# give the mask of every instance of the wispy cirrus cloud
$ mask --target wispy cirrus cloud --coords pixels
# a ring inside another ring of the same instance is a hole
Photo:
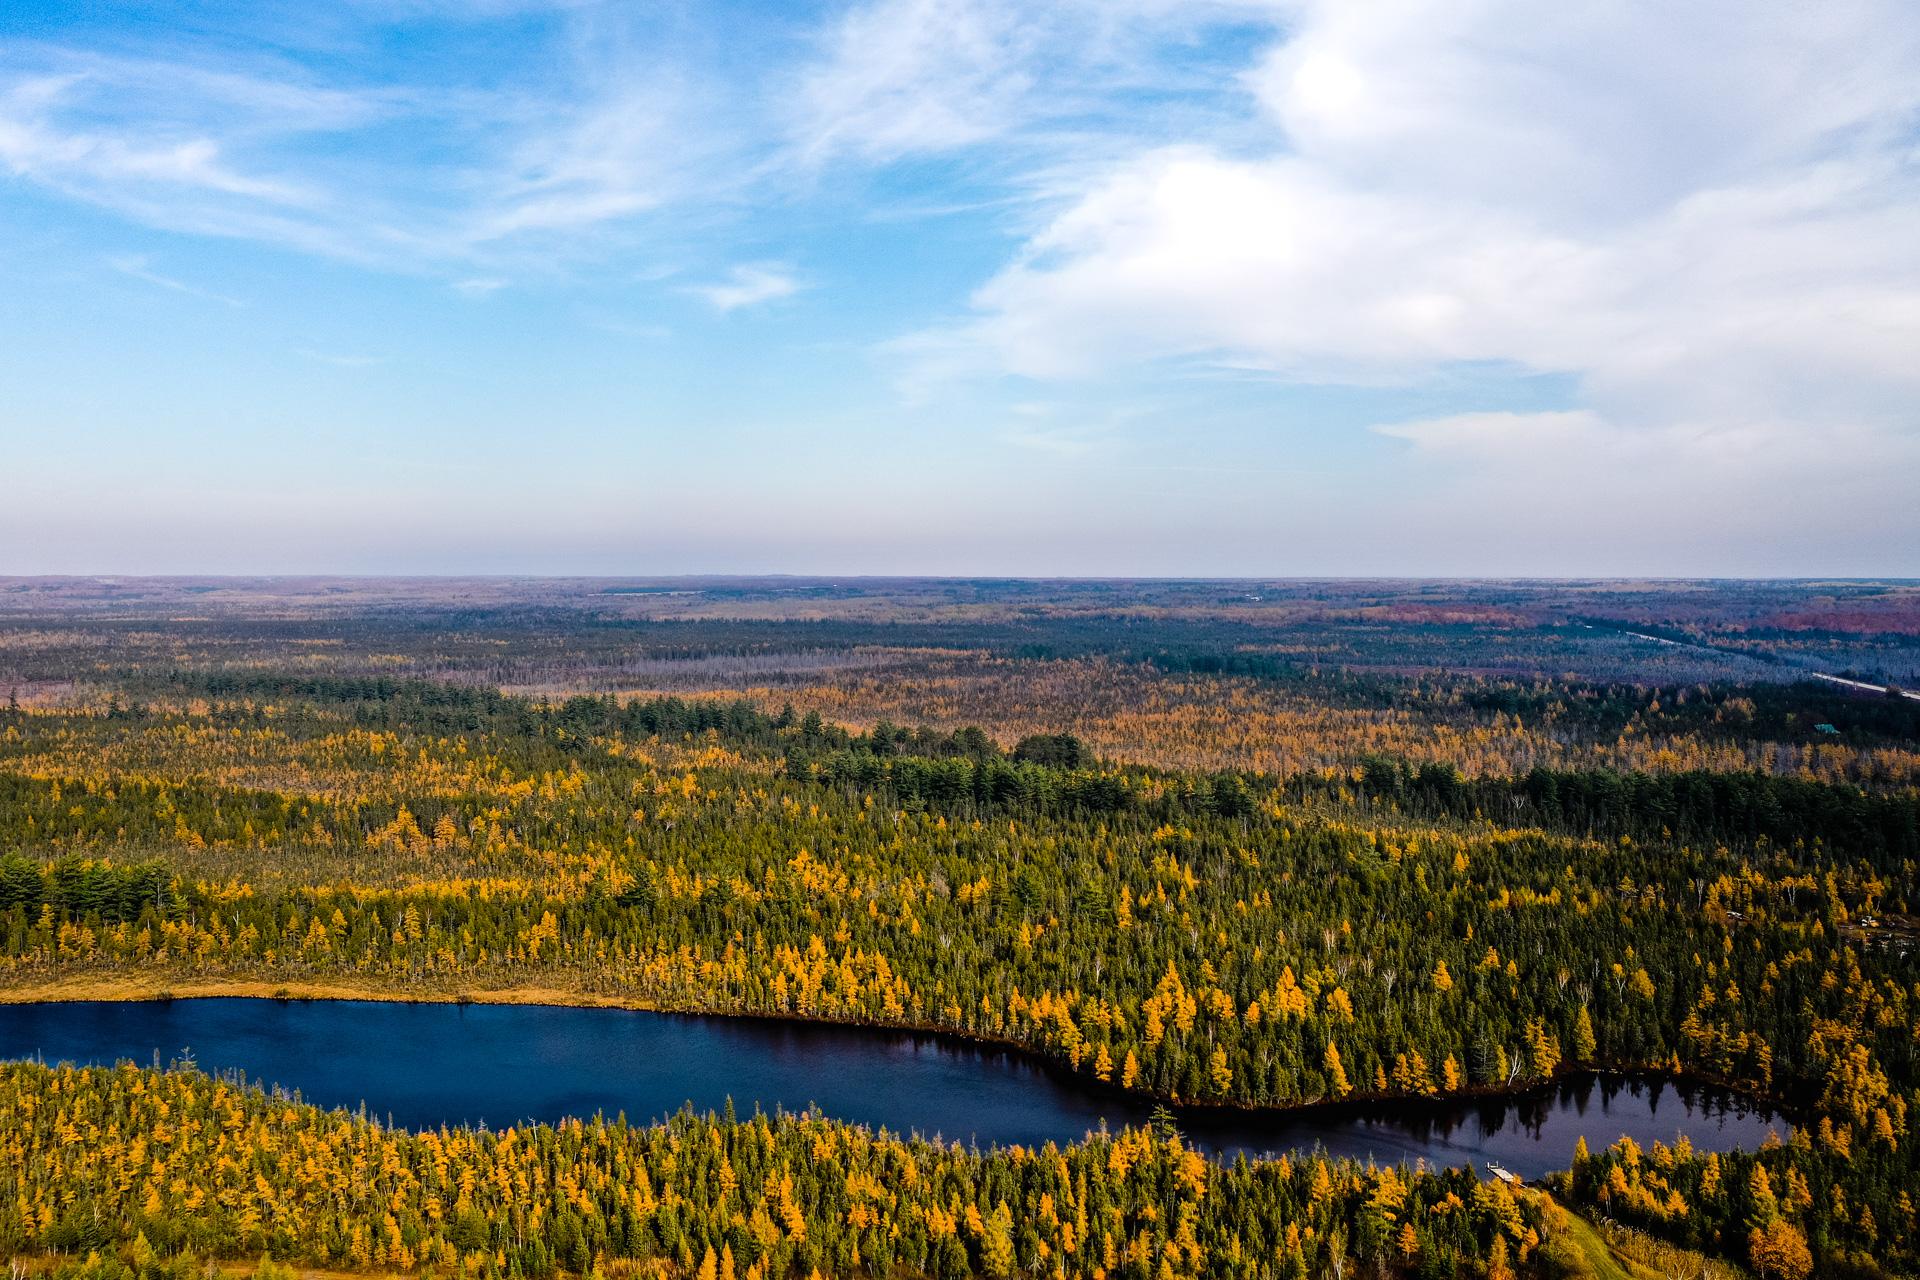
[[[292,84],[290,69],[216,70],[166,59],[110,58],[58,47],[21,46],[0,57],[0,168],[27,183],[119,213],[133,222],[170,231],[258,241],[336,257],[374,262],[407,244],[417,254],[420,237],[381,224],[365,198],[356,204],[343,199],[329,173],[298,160],[296,142],[362,128],[386,117],[388,109],[343,92]]]
[[[117,272],[160,288],[236,308],[248,305],[242,300],[197,286],[154,270],[147,256],[138,254],[120,254],[107,258],[107,265]]]
[[[232,163],[220,141],[186,124],[155,125],[137,130],[71,117],[84,116],[88,100],[96,98],[111,81],[98,71],[28,76],[9,83],[0,95],[0,159],[15,175],[111,204],[122,188],[152,191],[169,187],[182,192],[241,198],[285,206],[309,202],[313,194],[285,180],[245,172]]]
[[[371,69],[235,56],[184,42],[167,43],[145,56],[105,55],[84,48],[23,42],[0,53],[0,172],[160,229],[249,240],[389,270],[473,278],[475,266],[534,272],[621,246],[605,234],[697,193],[711,201],[732,188],[721,158],[734,144],[714,103],[726,94],[632,33],[607,31],[608,19],[585,12],[553,16],[554,30],[494,81],[469,83],[407,78],[420,69],[401,63],[384,77]]]
[[[887,201],[870,210],[1003,210],[1123,149],[1147,118],[1175,128],[1181,100],[1245,93],[1169,57],[1229,6],[1117,5],[1078,0],[1041,9],[1007,0],[880,0],[830,10],[742,59],[664,11],[531,5],[458,13],[466,30],[506,17],[517,24],[512,53],[484,77],[467,72],[465,60],[424,57],[396,60],[249,55],[185,38],[156,41],[140,55],[25,41],[0,54],[0,163],[25,180],[167,230],[250,240],[385,269],[465,278],[532,274],[617,256],[639,242],[636,227],[693,225],[705,236],[744,206],[801,197],[828,172],[859,171],[965,149],[1001,172],[987,187],[948,186]],[[387,23],[454,18],[430,5],[420,12],[348,11],[333,39],[351,48],[376,49]],[[1150,118],[1137,115],[1127,97],[1150,85],[1157,104]]]
[[[845,152],[876,162],[976,143],[1001,134],[1018,122],[1023,102],[1035,87],[1031,59],[1042,38],[1045,18],[1009,5],[972,3],[968,0],[888,0],[850,8],[829,31],[818,57],[800,73],[792,126],[796,146],[804,159],[818,163]]]
[[[804,286],[788,267],[778,263],[746,263],[733,266],[720,280],[710,283],[685,286],[684,292],[701,299],[718,312],[727,313],[768,303],[792,296]]]
[[[462,297],[477,301],[485,299],[508,287],[508,281],[497,277],[467,277],[451,281],[448,287]]]
[[[868,0],[839,12],[814,35],[811,54],[788,80],[785,119],[791,156],[814,166],[837,160],[877,164],[972,150],[981,162],[1021,176],[1030,187],[1044,175],[1076,172],[1148,140],[1165,141],[1187,131],[1231,132],[1235,126],[1224,106],[1244,100],[1244,91],[1200,50],[1221,31],[1278,26],[1287,6],[1262,0],[1064,0],[1042,5],[1013,0]]]

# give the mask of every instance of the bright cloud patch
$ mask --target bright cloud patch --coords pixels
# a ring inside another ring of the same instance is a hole
[[[1764,440],[1783,459],[1809,436],[1875,440],[1907,432],[1920,382],[1920,168],[1915,155],[1920,30],[1899,0],[1850,0],[1836,5],[1613,5],[1581,12],[1523,4],[1303,4],[1293,29],[1244,79],[1270,126],[1264,155],[1203,145],[1152,148],[1102,172],[1029,239],[1020,258],[975,293],[976,319],[920,341],[941,360],[1044,378],[1088,378],[1142,359],[1208,360],[1310,382],[1417,380],[1464,361],[1576,375],[1590,406],[1577,415],[1432,424],[1407,434],[1424,448],[1534,458],[1527,441],[1574,433],[1611,457],[1639,456],[1635,442]]]
[[[786,298],[798,291],[800,284],[790,271],[776,264],[742,264],[732,268],[722,281],[689,287],[688,292],[703,299],[716,310],[725,313]]]

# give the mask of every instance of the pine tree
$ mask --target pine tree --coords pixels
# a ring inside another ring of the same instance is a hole
[[[1577,1063],[1589,1063],[1593,1061],[1596,1051],[1596,1041],[1591,1019],[1587,1005],[1583,1003],[1577,1011],[1573,1033],[1573,1057]]]
[[[1335,1097],[1343,1097],[1352,1090],[1344,1069],[1340,1054],[1334,1042],[1328,1041],[1323,1056],[1323,1066],[1329,1078]]]

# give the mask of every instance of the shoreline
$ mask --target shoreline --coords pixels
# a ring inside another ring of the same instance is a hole
[[[1139,1103],[1156,1104],[1199,1118],[1333,1116],[1400,1107],[1447,1107],[1483,1101],[1512,1101],[1543,1094],[1563,1082],[1580,1078],[1655,1081],[1680,1086],[1705,1086],[1729,1092],[1797,1127],[1805,1110],[1784,1097],[1759,1093],[1739,1083],[1698,1072],[1645,1065],[1560,1065],[1549,1077],[1511,1085],[1477,1085],[1429,1094],[1353,1092],[1344,1097],[1274,1103],[1193,1100],[1103,1081],[1040,1048],[1016,1040],[929,1024],[843,1019],[806,1014],[672,1007],[640,999],[540,985],[444,992],[435,990],[400,992],[324,982],[274,983],[263,980],[216,978],[174,982],[117,977],[59,981],[23,986],[0,986],[0,1005],[46,1005],[84,1003],[134,1003],[205,999],[354,1002],[397,1004],[616,1010],[688,1018],[724,1018],[780,1025],[812,1025],[863,1033],[922,1036],[1015,1055],[1084,1091]]]

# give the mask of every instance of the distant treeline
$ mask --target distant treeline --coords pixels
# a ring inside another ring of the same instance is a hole
[[[1387,800],[1413,815],[1439,819],[1486,819],[1579,834],[1702,843],[1819,843],[1836,852],[1890,866],[1920,855],[1920,797],[1752,772],[1654,773],[1536,768],[1518,778],[1468,777],[1451,764],[1416,764],[1372,755],[1361,762],[1360,794],[1372,802]],[[1275,778],[1226,773],[1205,777],[1119,767],[1096,772],[1091,754],[1072,734],[1035,735],[1004,754],[976,727],[949,734],[879,725],[867,736],[819,729],[811,717],[786,755],[789,777],[883,795],[904,806],[947,812],[1022,806],[1055,814],[1137,812],[1169,819],[1185,815],[1246,816],[1263,796],[1297,800],[1338,788],[1338,784],[1314,777]]]
[[[1130,766],[1099,768],[1089,748],[1072,734],[1031,734],[1007,750],[976,726],[948,732],[881,723],[860,734],[784,707],[772,714],[751,701],[577,696],[554,702],[504,695],[490,688],[377,677],[319,677],[250,673],[172,673],[163,684],[173,692],[327,708],[363,727],[444,734],[487,732],[548,740],[557,752],[578,752],[596,738],[685,740],[709,734],[738,749],[783,754],[790,779],[873,794],[901,807],[962,814],[1013,808],[1049,813],[1139,813],[1169,819],[1184,815],[1244,816],[1266,795],[1295,800],[1328,794],[1341,784],[1318,777],[1275,778],[1228,773],[1211,776],[1169,775]],[[1688,842],[1812,844],[1889,866],[1920,856],[1920,796],[1751,772],[1651,773],[1537,768],[1517,778],[1468,777],[1449,764],[1421,764],[1372,755],[1360,762],[1359,796],[1420,817],[1519,823],[1579,834]],[[1770,729],[1790,730],[1812,710],[1856,707],[1872,733],[1897,736],[1914,714],[1899,704],[1832,695],[1812,686],[1763,686],[1745,692]],[[1703,724],[1725,710],[1724,696],[1684,699],[1676,689],[1658,713]],[[1523,715],[1541,713],[1523,689],[1481,691],[1489,707]],[[1578,714],[1607,716],[1611,705],[1646,704],[1647,691],[1621,688],[1611,697],[1599,692]]]
[[[1376,756],[1365,759],[1359,789],[1370,801],[1389,801],[1414,814],[1431,817],[1486,818],[1509,824],[1517,822],[1579,833],[1699,843],[1765,840],[1777,845],[1819,842],[1833,851],[1887,865],[1920,856],[1920,795],[1870,793],[1854,787],[1748,772],[1621,773],[1609,770],[1553,770],[1539,767],[1518,778],[1467,778],[1449,764],[1419,765]]]
[[[1552,722],[1563,727],[1576,727],[1595,738],[1613,737],[1635,723],[1647,732],[1793,742],[1823,736],[1822,724],[1838,732],[1839,740],[1855,747],[1871,743],[1913,743],[1920,740],[1920,703],[1905,699],[1876,697],[1818,682],[1642,686],[1622,683],[1440,680],[1408,686],[1403,703],[1443,708],[1450,697],[1474,712],[1505,714],[1532,726]]]
[[[1072,733],[1046,733],[1024,736],[1010,752],[1002,750],[982,729],[970,726],[945,734],[923,727],[910,730],[883,722],[864,735],[824,729],[810,715],[786,755],[786,772],[791,779],[884,796],[899,807],[944,812],[978,812],[1010,808],[1049,814],[1108,814],[1135,810],[1161,817],[1207,814],[1240,818],[1253,812],[1253,795],[1240,775],[1225,773],[1213,777],[1167,776],[1135,768],[1099,768],[1091,750]]]
[[[362,728],[453,734],[488,732],[529,736],[556,729],[577,741],[593,737],[685,739],[712,732],[735,744],[774,747],[781,731],[795,724],[791,711],[771,717],[750,701],[664,697],[621,701],[611,696],[576,696],[555,702],[506,695],[493,688],[414,679],[229,673],[174,672],[150,686],[157,692],[270,702],[287,701],[298,711],[310,705],[340,714]]]
[[[1165,818],[1206,814],[1242,818],[1253,811],[1254,797],[1243,779],[1231,773],[1208,778],[1158,779],[1146,773],[1071,769],[1000,757],[930,759],[910,756],[886,757],[854,749],[821,754],[793,751],[786,757],[789,778],[879,795],[902,808],[949,812],[980,812],[999,809],[1016,809],[1048,814],[1110,814],[1133,811]]]

